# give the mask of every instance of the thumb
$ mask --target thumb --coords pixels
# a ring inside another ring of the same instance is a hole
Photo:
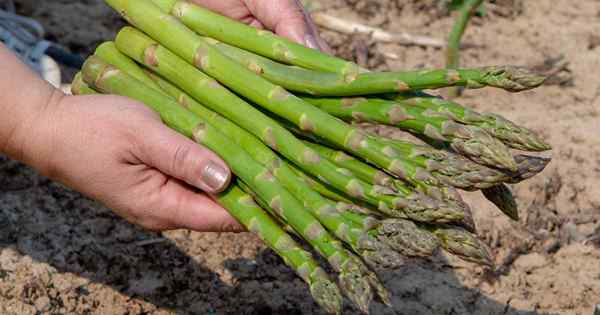
[[[209,193],[217,193],[223,191],[229,184],[231,177],[231,172],[223,160],[213,152],[165,126],[161,123],[157,122],[157,126],[145,133],[140,141],[139,157],[144,163],[156,168],[165,174],[171,176]]]

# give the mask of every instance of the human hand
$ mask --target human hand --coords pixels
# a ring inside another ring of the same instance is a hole
[[[36,128],[25,128],[33,133],[22,132],[20,143],[28,139],[27,152],[36,152],[29,164],[36,166],[42,173],[101,202],[129,221],[150,230],[165,230],[183,228],[198,231],[242,231],[242,226],[204,192],[213,193],[221,191],[228,185],[231,175],[225,163],[215,154],[165,126],[154,112],[142,104],[122,97],[121,96],[57,96],[32,123]]]
[[[206,8],[258,28],[270,30],[281,36],[286,37],[296,42],[311,48],[321,50],[330,53],[331,49],[319,36],[315,25],[299,0],[194,0],[192,1]]]

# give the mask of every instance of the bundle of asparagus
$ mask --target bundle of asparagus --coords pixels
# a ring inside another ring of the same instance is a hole
[[[375,296],[388,305],[391,297],[373,270],[400,266],[407,256],[430,257],[440,248],[469,261],[489,266],[492,262],[487,248],[476,236],[470,209],[456,189],[484,190],[484,194],[511,217],[517,219],[516,204],[504,183],[516,183],[540,173],[550,160],[533,156],[513,155],[509,148],[532,151],[549,150],[549,146],[533,132],[496,115],[477,113],[460,105],[425,94],[419,90],[452,86],[480,87],[491,86],[511,91],[521,91],[541,85],[543,78],[514,67],[379,73],[370,73],[354,64],[301,46],[262,30],[255,29],[184,1],[174,0],[107,0],[108,4],[123,15],[133,27],[123,27],[114,41],[101,44],[72,84],[73,94],[112,93],[136,99],[156,111],[167,125],[212,150],[227,162],[237,178],[228,190],[214,197],[250,231],[259,235],[309,286],[312,297],[329,313],[341,313],[343,293],[365,314]],[[396,126],[417,135],[431,145],[395,140],[368,133],[348,122],[367,121]],[[326,260],[337,276],[337,283],[331,280],[311,254],[302,248],[301,240]]]

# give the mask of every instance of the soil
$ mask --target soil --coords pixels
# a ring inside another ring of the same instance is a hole
[[[380,274],[393,295],[393,308],[374,303],[370,312],[379,314],[591,314],[600,297],[600,138],[598,134],[600,99],[600,47],[597,33],[600,28],[600,2],[595,0],[565,1],[544,0],[516,1],[492,1],[485,16],[474,20],[465,37],[471,45],[463,51],[462,65],[514,64],[537,68],[554,74],[549,84],[533,91],[513,94],[491,89],[469,91],[457,100],[480,111],[495,112],[541,133],[553,146],[551,165],[540,175],[513,188],[521,208],[522,218],[518,223],[509,221],[477,193],[466,193],[465,197],[472,206],[480,235],[492,249],[497,267],[491,272],[443,254],[426,261],[409,261],[401,268]],[[0,156],[0,314],[321,314],[304,285],[276,255],[251,234],[203,233],[176,231],[159,234],[146,232],[128,224],[97,203],[38,175],[32,169]],[[36,17],[46,27],[49,38],[78,53],[88,55],[100,41],[111,39],[123,22],[100,0],[67,0],[45,1],[15,0],[20,13]],[[441,10],[436,1],[324,0],[322,8],[334,15],[387,29],[444,38],[451,26],[454,14]],[[443,50],[374,43],[363,36],[349,36],[323,30],[323,35],[340,56],[359,60],[371,68],[400,70],[444,66]],[[357,314],[346,302],[345,314]],[[67,79],[74,70],[65,69]]]

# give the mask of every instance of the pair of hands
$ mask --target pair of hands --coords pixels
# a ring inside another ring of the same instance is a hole
[[[210,195],[222,191],[229,183],[232,175],[226,165],[218,156],[165,126],[158,115],[140,103],[119,96],[66,96],[55,90],[48,90],[43,98],[45,104],[39,108],[35,114],[15,125],[4,140],[4,152],[37,168],[45,175],[102,202],[128,221],[150,230],[163,230],[184,228],[199,231],[240,231],[244,228],[220,206],[214,202]],[[198,4],[225,15],[256,27],[269,29],[280,35],[312,48],[327,50],[298,0],[194,0]],[[0,151],[3,148],[0,136]]]

